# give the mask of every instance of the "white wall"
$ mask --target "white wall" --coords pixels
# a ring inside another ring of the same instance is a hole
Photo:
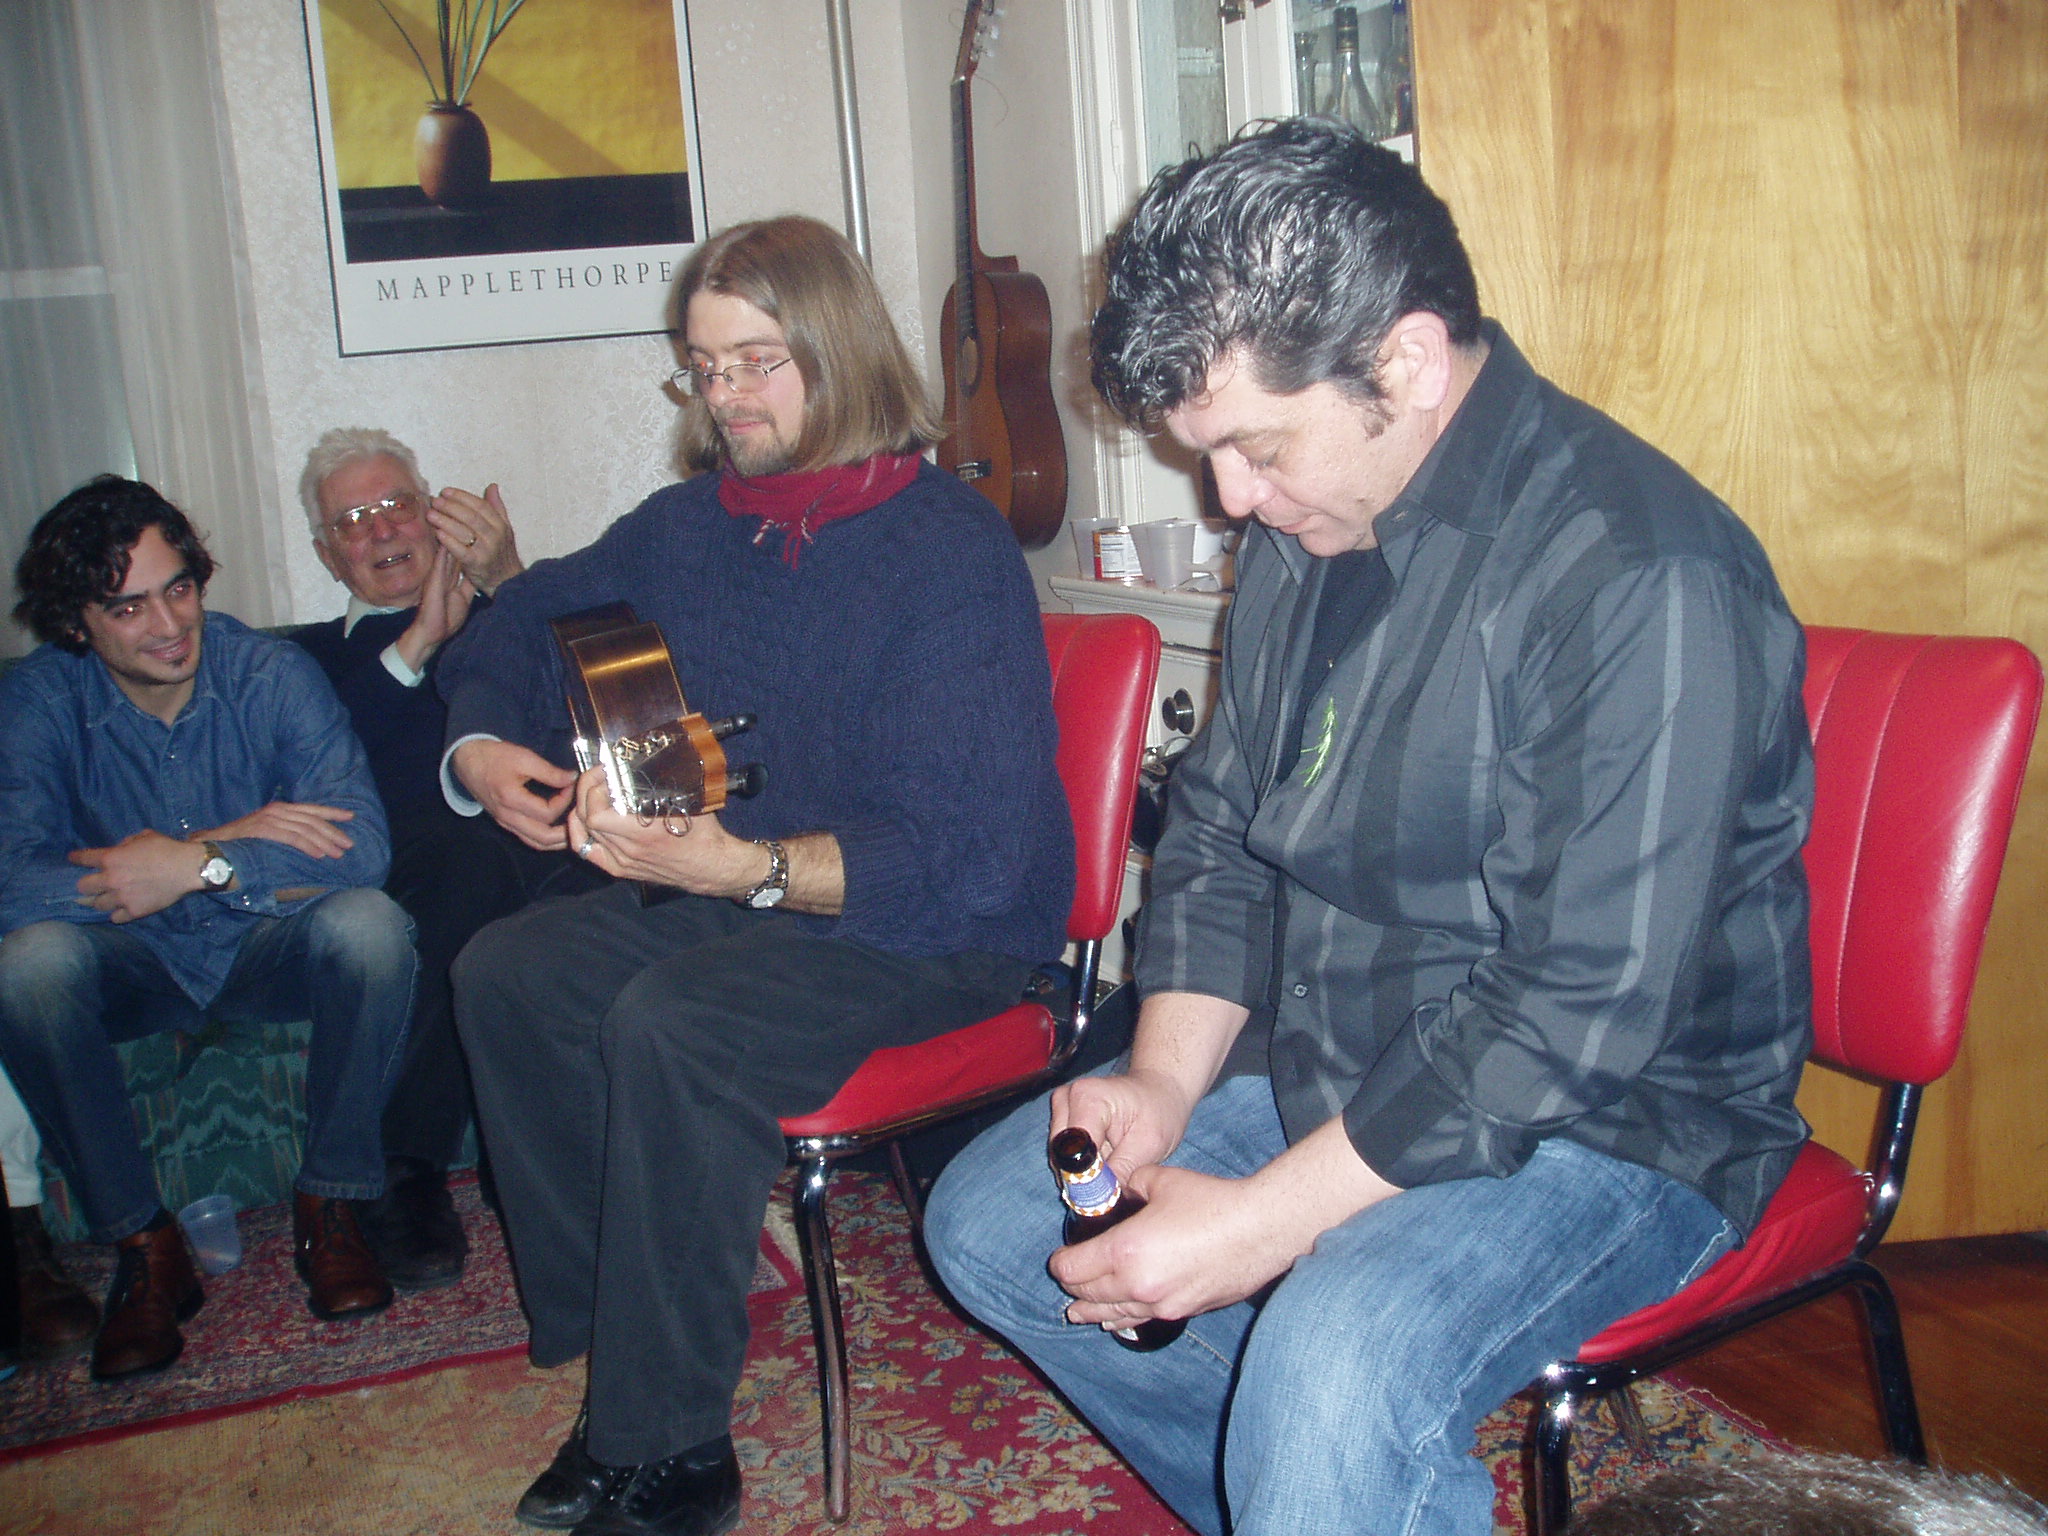
[[[295,486],[307,447],[332,425],[381,425],[413,445],[431,482],[477,488],[490,479],[502,484],[528,559],[575,550],[672,475],[668,465],[673,407],[659,386],[675,361],[661,335],[343,359],[337,349],[302,11],[298,0],[214,0],[259,344],[258,441],[270,450],[276,502],[268,509],[288,534],[289,620],[312,620],[340,612],[344,597],[311,554]],[[691,0],[690,17],[709,226],[787,211],[808,213],[844,228],[844,206],[824,0]],[[929,66],[932,33],[950,65],[946,0],[854,0],[855,50],[876,270],[907,341],[921,353],[947,282],[950,193],[944,79]],[[940,272],[925,270],[936,249]]]

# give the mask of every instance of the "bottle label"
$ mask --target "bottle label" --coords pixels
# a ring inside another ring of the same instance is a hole
[[[1138,559],[1135,542],[1128,528],[1119,526],[1114,528],[1098,529],[1094,534],[1096,578],[1104,581],[1135,582],[1142,579],[1142,569]]]
[[[1060,1173],[1062,1198],[1073,1211],[1082,1216],[1098,1216],[1116,1207],[1119,1196],[1119,1186],[1116,1177],[1105,1162],[1098,1160],[1087,1170],[1079,1174]]]

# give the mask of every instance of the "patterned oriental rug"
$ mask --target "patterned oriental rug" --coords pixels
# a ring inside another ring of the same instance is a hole
[[[540,1373],[524,1363],[523,1329],[498,1227],[469,1184],[456,1193],[476,1251],[460,1286],[400,1299],[384,1316],[356,1326],[316,1324],[291,1270],[284,1208],[244,1214],[245,1263],[209,1284],[208,1305],[188,1328],[186,1357],[162,1376],[128,1387],[91,1385],[82,1360],[24,1370],[0,1387],[0,1534],[42,1536],[89,1532],[511,1533],[510,1506],[565,1432],[582,1396],[581,1366]],[[841,1527],[824,1519],[816,1378],[810,1324],[785,1203],[772,1208],[750,1306],[755,1335],[736,1409],[735,1435],[748,1483],[742,1530],[750,1536],[875,1536],[909,1530],[1013,1533],[1023,1536],[1182,1536],[1186,1530],[1014,1356],[952,1314],[917,1267],[904,1215],[885,1179],[850,1172],[835,1186],[835,1228],[855,1371],[854,1513]],[[1577,1487],[1585,1499],[1676,1461],[1741,1457],[1768,1441],[1701,1394],[1664,1381],[1638,1389],[1647,1444],[1632,1450],[1603,1411],[1579,1431]],[[1497,1530],[1519,1532],[1528,1405],[1513,1402],[1485,1423],[1479,1450],[1495,1476]],[[106,1265],[76,1249],[77,1264],[102,1284]]]

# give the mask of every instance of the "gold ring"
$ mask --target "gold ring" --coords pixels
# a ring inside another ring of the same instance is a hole
[[[474,547],[478,541],[476,535],[472,534],[467,541],[467,547]]]

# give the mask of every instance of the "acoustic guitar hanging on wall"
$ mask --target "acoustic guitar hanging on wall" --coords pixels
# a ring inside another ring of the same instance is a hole
[[[1034,275],[1020,271],[1016,256],[989,257],[979,247],[972,142],[971,81],[985,49],[993,8],[988,0],[968,0],[952,84],[952,110],[956,211],[955,246],[956,280],[945,301],[941,322],[947,435],[937,447],[937,463],[982,491],[1002,511],[1024,548],[1039,548],[1055,537],[1064,515],[1067,471],[1064,443],[1050,385],[1051,314],[1044,284]]]

